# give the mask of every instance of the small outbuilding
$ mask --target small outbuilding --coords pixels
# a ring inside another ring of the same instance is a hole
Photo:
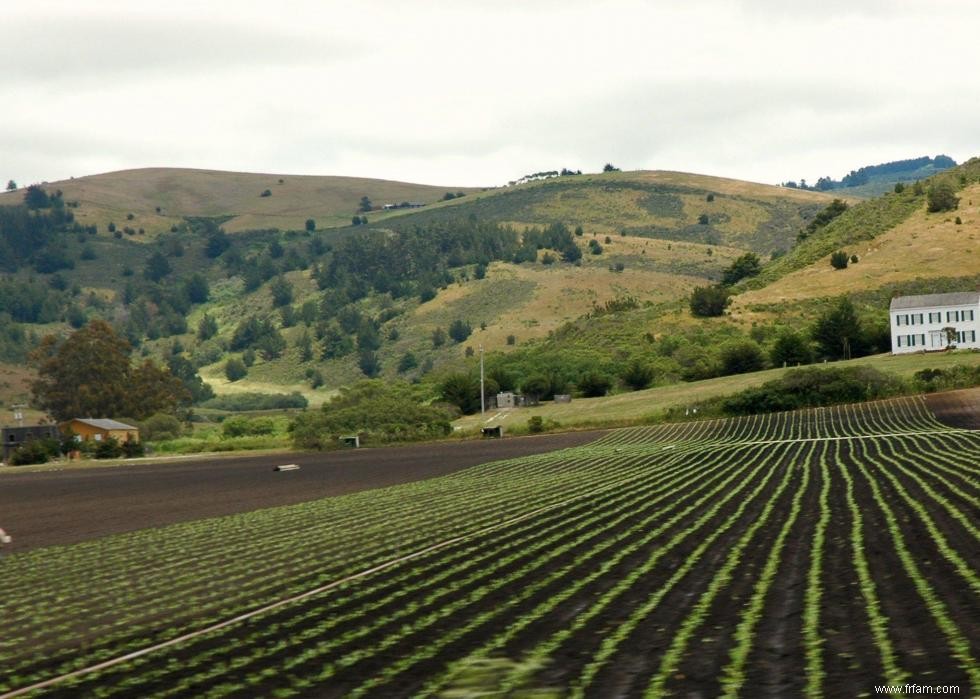
[[[100,442],[113,437],[121,444],[127,442],[140,442],[139,428],[115,420],[102,418],[75,418],[60,424],[61,430],[66,433],[70,432],[75,434],[80,441],[90,441]]]
[[[36,425],[34,426],[25,426],[3,427],[0,436],[2,440],[2,461],[7,464],[11,455],[17,448],[30,441],[41,439],[47,439],[60,440],[60,433],[56,425]]]

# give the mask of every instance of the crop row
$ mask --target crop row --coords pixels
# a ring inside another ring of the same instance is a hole
[[[922,397],[902,397],[858,405],[843,405],[723,419],[715,419],[618,430],[604,437],[599,443],[624,445],[652,442],[691,442],[779,440],[838,438],[915,431],[946,431],[950,428],[938,422],[926,406]]]
[[[573,696],[608,693],[655,696],[685,690],[742,697],[772,670],[770,635],[782,637],[785,658],[779,676],[796,678],[786,693],[822,696],[921,676],[924,666],[980,692],[980,623],[972,612],[980,603],[978,505],[980,501],[980,434],[939,426],[916,398],[779,415],[622,430],[591,446],[481,466],[431,481],[9,557],[9,599],[0,603],[0,691],[12,689],[176,636],[450,539],[461,539],[376,573],[59,686],[52,694],[70,696],[302,695],[347,696],[436,695],[451,689],[474,663],[508,660],[494,686],[516,692],[554,686]]]

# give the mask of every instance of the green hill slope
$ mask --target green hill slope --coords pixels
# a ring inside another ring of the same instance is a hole
[[[733,260],[750,250],[762,255],[791,248],[799,231],[833,199],[825,194],[676,172],[618,172],[564,177],[495,190],[480,191],[365,180],[146,169],[82,178],[52,185],[75,221],[44,233],[36,248],[10,258],[0,282],[0,311],[34,333],[76,327],[94,317],[110,319],[146,355],[196,370],[220,393],[300,390],[316,404],[340,387],[372,374],[428,381],[449,370],[472,367],[482,345],[492,363],[515,373],[515,381],[532,373],[565,372],[572,383],[591,366],[614,375],[632,358],[652,356],[659,367],[656,382],[703,376],[720,342],[743,338],[748,330],[732,317],[691,322],[684,302],[694,287],[716,282]],[[773,281],[806,264],[821,248],[814,238],[765,268],[763,278]],[[351,213],[365,194],[374,204],[423,201],[425,208],[371,212],[369,225],[350,226]],[[891,227],[891,200],[858,210],[883,230]],[[247,360],[247,376],[231,381],[224,373],[229,359]],[[23,192],[0,196],[0,203],[18,203]],[[442,202],[446,191],[463,191],[467,196]],[[455,339],[447,335],[456,323],[466,328]],[[304,230],[306,218],[316,218],[317,231]],[[114,235],[101,224],[109,219],[118,225]]]

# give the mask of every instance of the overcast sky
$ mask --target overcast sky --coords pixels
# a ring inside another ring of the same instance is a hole
[[[972,0],[825,0],[815,3],[763,0],[610,1],[590,0],[491,0],[314,2],[37,0],[4,4],[0,21],[0,179],[27,183],[143,166],[175,166],[295,174],[354,175],[446,185],[498,185],[529,172],[567,167],[595,172],[607,161],[625,169],[672,169],[768,182],[846,174],[852,167],[943,152],[961,161],[980,153],[979,3]]]

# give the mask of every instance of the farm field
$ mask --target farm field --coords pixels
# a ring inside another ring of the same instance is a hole
[[[445,696],[482,687],[540,696],[858,696],[881,684],[959,685],[961,696],[980,692],[980,533],[978,529],[980,433],[943,424],[929,408],[957,419],[965,400],[917,397],[790,413],[616,430],[584,446],[490,463],[426,481],[11,555],[2,560],[6,592],[0,604],[0,694],[108,661],[107,665],[45,688],[50,696]]]

